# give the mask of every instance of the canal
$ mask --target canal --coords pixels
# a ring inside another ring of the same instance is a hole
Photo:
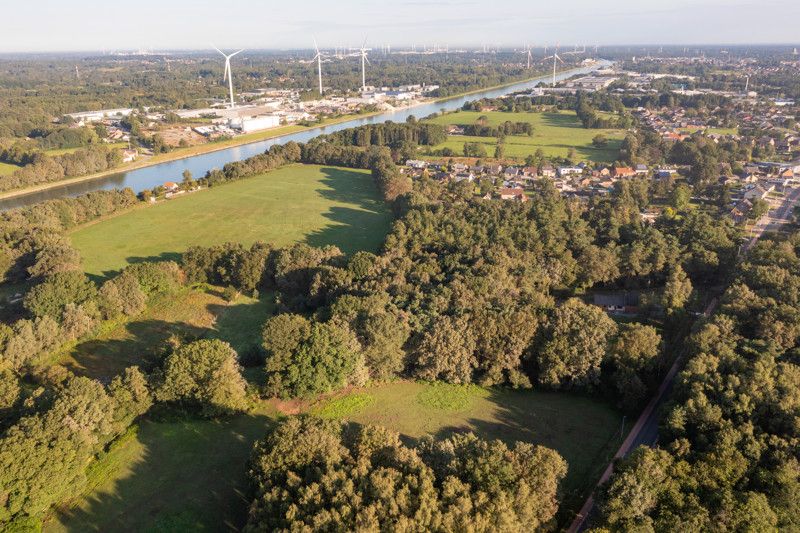
[[[0,200],[0,211],[21,207],[52,199],[77,196],[99,190],[119,189],[129,187],[137,192],[154,187],[168,181],[180,181],[182,173],[187,169],[196,177],[204,176],[210,169],[223,167],[227,163],[244,159],[262,153],[271,146],[292,141],[304,143],[320,135],[371,123],[381,123],[386,121],[403,122],[411,115],[421,118],[437,112],[459,110],[466,102],[487,98],[497,98],[511,93],[532,89],[542,81],[549,82],[553,76],[542,76],[534,79],[504,87],[477,92],[467,95],[371,116],[358,118],[333,125],[317,127],[304,131],[171,161],[72,184],[56,186],[44,190]],[[558,81],[578,74],[584,74],[608,66],[609,62],[601,62],[592,66],[565,71],[556,75]]]

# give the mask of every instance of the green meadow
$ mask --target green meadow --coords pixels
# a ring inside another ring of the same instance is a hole
[[[570,149],[574,149],[578,159],[602,162],[614,162],[618,157],[619,150],[624,134],[623,130],[605,129],[585,129],[573,111],[541,112],[521,112],[511,113],[491,111],[486,112],[460,111],[435,117],[430,122],[445,125],[466,125],[475,124],[481,116],[485,116],[489,125],[497,125],[506,121],[531,123],[534,128],[533,136],[507,136],[505,144],[505,157],[523,159],[541,149],[546,157],[566,157]],[[469,142],[484,144],[489,157],[493,157],[497,141],[492,137],[476,137],[451,135],[446,142],[432,148],[436,151],[448,147],[460,156],[463,152],[464,143]],[[598,134],[604,134],[610,142],[604,147],[594,147],[591,140]]]
[[[163,259],[178,259],[181,253],[191,246],[207,246],[232,241],[248,245],[259,240],[279,246],[301,241],[316,246],[337,245],[347,254],[363,249],[375,251],[380,247],[389,228],[390,215],[368,171],[309,165],[292,165],[272,172],[185,195],[150,206],[143,206],[81,228],[71,234],[73,244],[82,255],[86,272],[95,276],[104,276],[119,270],[132,262]]]

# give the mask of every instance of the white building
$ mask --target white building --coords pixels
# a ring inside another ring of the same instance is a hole
[[[249,133],[259,131],[276,127],[280,125],[281,121],[280,117],[276,115],[261,115],[263,116],[243,117],[239,119],[231,119],[230,124],[231,128],[241,130],[242,133]]]

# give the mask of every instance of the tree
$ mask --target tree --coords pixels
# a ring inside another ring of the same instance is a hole
[[[647,395],[649,378],[655,370],[657,359],[660,352],[661,338],[654,327],[633,323],[625,325],[611,345],[607,364],[610,368],[610,379],[622,407],[627,410],[634,411],[639,407],[641,402]]]
[[[692,188],[685,184],[678,184],[672,191],[670,197],[670,205],[679,211],[682,211],[689,207],[691,198]]]
[[[760,219],[769,212],[770,208],[770,204],[765,200],[758,198],[753,201],[752,207],[748,213],[748,218],[756,221]]]
[[[616,325],[601,308],[583,303],[580,299],[572,298],[556,308],[545,329],[544,339],[537,352],[538,382],[552,388],[590,388],[599,383],[600,373],[600,366],[606,354],[609,342],[616,332]]]
[[[267,381],[266,390],[270,395],[284,397],[308,397],[315,394],[327,392],[341,388],[357,376],[362,377],[364,367],[363,358],[358,351],[358,341],[347,326],[330,323],[310,323],[300,315],[283,314],[272,318],[265,325],[263,334],[264,347],[267,352],[266,365]]]
[[[245,410],[247,406],[246,385],[239,366],[236,352],[225,342],[215,339],[197,341],[178,347],[164,362],[163,379],[157,391],[157,398],[161,401],[176,402],[198,408],[205,416],[213,416],[229,414]]]
[[[66,242],[57,242],[46,246],[37,252],[34,264],[28,268],[28,272],[31,276],[38,277],[43,277],[60,272],[72,271],[81,269],[81,262],[80,253]]]
[[[1,419],[4,411],[12,408],[20,397],[21,389],[17,375],[11,369],[0,369],[0,419]]]
[[[414,358],[416,367],[414,374],[419,378],[432,381],[439,379],[452,383],[472,383],[472,371],[477,367],[477,360],[475,356],[476,345],[465,317],[454,317],[442,316],[437,319],[423,335],[416,348]]]
[[[95,299],[97,294],[96,286],[81,272],[74,271],[58,272],[48,277],[40,284],[32,288],[24,298],[24,307],[35,316],[39,317],[48,316],[60,320],[66,305],[72,303],[78,305]]]
[[[592,145],[598,148],[603,148],[607,146],[608,144],[608,139],[605,135],[601,134],[598,134],[592,138]]]
[[[662,296],[662,304],[667,311],[671,313],[683,309],[692,294],[693,288],[690,280],[680,265],[675,265],[670,272]]]

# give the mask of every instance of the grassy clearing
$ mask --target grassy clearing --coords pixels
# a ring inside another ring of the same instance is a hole
[[[365,389],[352,394],[368,394],[375,399],[370,404],[341,417],[358,423],[383,425],[394,429],[406,437],[413,439],[428,435],[443,437],[456,432],[471,431],[485,438],[498,438],[507,442],[526,441],[556,449],[569,462],[569,470],[563,485],[566,509],[575,509],[618,447],[621,416],[616,410],[594,399],[565,394],[536,391],[406,382],[398,382]],[[345,395],[327,401],[344,402]],[[316,409],[325,409],[325,403]]]
[[[206,246],[231,241],[248,245],[259,239],[280,247],[300,240],[316,246],[335,244],[348,254],[360,250],[378,250],[389,228],[390,214],[382,201],[369,173],[365,171],[317,166],[293,165],[270,173],[253,177],[150,206],[145,206],[82,228],[72,234],[72,241],[83,257],[86,271],[95,276],[108,275],[135,261],[178,258],[181,252],[193,245]]]
[[[547,157],[566,157],[570,148],[574,149],[579,159],[601,162],[612,162],[617,159],[624,132],[620,130],[608,129],[584,129],[573,111],[547,112],[542,113],[530,112],[509,113],[499,112],[469,112],[462,111],[435,117],[431,122],[444,125],[467,125],[476,123],[479,117],[486,116],[490,125],[497,125],[506,121],[531,123],[534,127],[534,136],[507,136],[505,146],[505,157],[524,158],[535,153],[540,147]],[[476,142],[484,145],[489,156],[492,157],[497,143],[495,138],[485,137],[450,136],[446,142],[433,147],[434,151],[448,147],[458,154],[462,154],[464,142]],[[599,134],[604,134],[609,140],[607,146],[600,148],[592,146],[592,139]]]
[[[275,402],[260,402],[253,413],[221,422],[193,420],[145,420],[137,434],[118,445],[93,468],[92,492],[64,507],[45,524],[45,531],[225,531],[240,528],[246,516],[246,463],[252,445],[279,416]],[[507,442],[526,441],[554,448],[569,462],[569,471],[564,484],[566,510],[573,510],[582,503],[580,498],[598,477],[617,445],[621,415],[611,408],[594,400],[561,393],[456,387],[402,381],[372,386],[329,398],[310,409],[319,415],[391,427],[410,441],[428,435],[441,437],[468,429],[485,438],[499,438]]]
[[[312,413],[322,418],[337,419],[342,419],[356,415],[368,407],[375,403],[375,397],[369,393],[363,392],[357,392],[334,398],[324,402],[316,408],[312,409]]]
[[[239,354],[244,353],[260,342],[259,333],[261,326],[273,310],[273,294],[265,294],[258,300],[242,295],[233,304],[222,299],[221,290],[214,288],[187,288],[173,294],[161,294],[154,297],[143,314],[127,322],[111,324],[96,338],[79,343],[58,358],[58,363],[77,374],[108,381],[129,366],[145,365],[158,359],[172,336],[189,340],[204,337],[220,338],[230,343]]]
[[[88,531],[238,531],[246,518],[247,500],[246,463],[254,441],[262,438],[276,417],[275,411],[265,404],[251,414],[224,421],[190,420],[147,420],[141,423],[137,433],[112,449],[92,470],[90,479],[91,493],[63,506],[45,524],[45,530],[51,532]]]
[[[0,176],[6,176],[11,175],[15,171],[22,167],[8,163],[0,162]]]

